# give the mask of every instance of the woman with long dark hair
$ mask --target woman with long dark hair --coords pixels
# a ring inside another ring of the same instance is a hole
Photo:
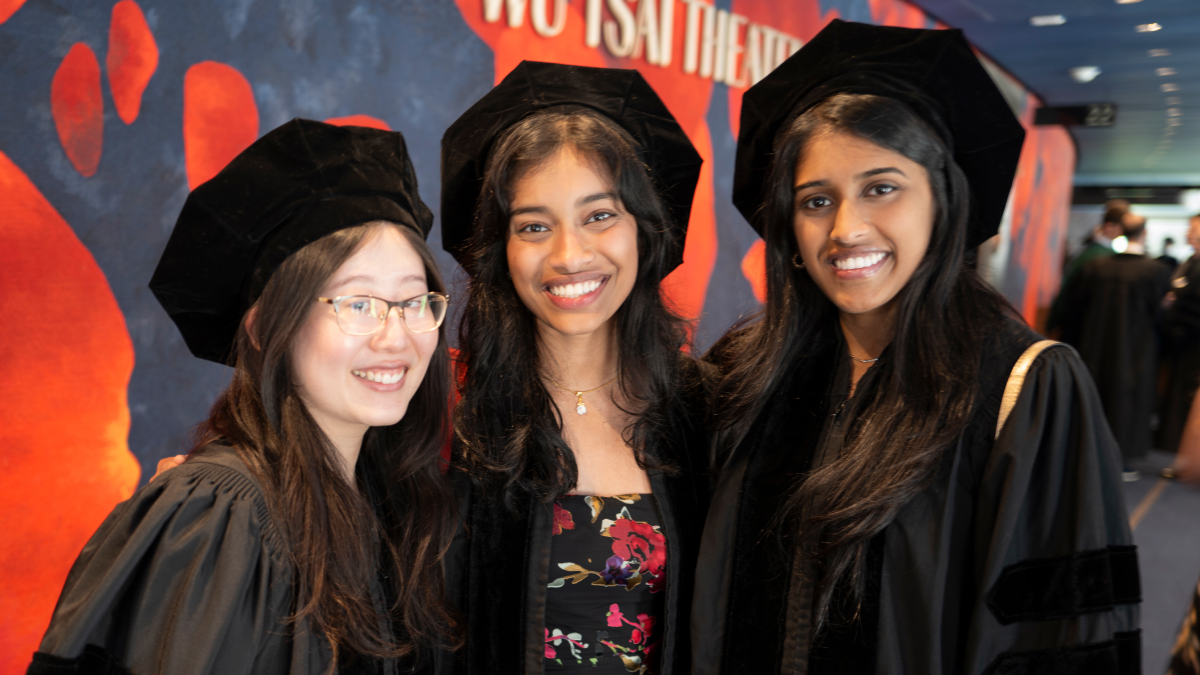
[[[455,465],[461,469],[465,529],[451,556],[450,588],[467,620],[466,647],[456,665],[459,673],[688,673],[691,575],[708,497],[704,369],[682,351],[687,343],[686,323],[665,304],[659,284],[679,262],[701,160],[669,112],[637,72],[524,62],[454,124],[443,139],[443,241],[471,277],[457,355],[461,396],[455,417]]]
[[[433,217],[418,196],[416,178],[400,133],[293,120],[259,139],[189,197],[150,285],[196,356],[234,366],[232,380],[199,428],[188,461],[166,472],[114,509],[76,561],[30,673],[389,673],[434,665],[435,654],[459,641],[453,612],[445,602],[441,560],[454,529],[454,499],[438,465],[448,426],[449,362],[441,324],[448,300],[435,260],[424,241]]]
[[[694,623],[696,673],[1139,673],[1137,562],[1123,504],[1117,451],[1088,373],[1072,349],[1043,343],[975,272],[975,248],[997,231],[1017,164],[1024,132],[959,31],[922,31],[834,22],[747,94],[743,102],[734,201],[766,240],[768,298],[758,320],[729,334],[710,355],[725,373],[713,403],[723,470],[710,510],[697,577]]]

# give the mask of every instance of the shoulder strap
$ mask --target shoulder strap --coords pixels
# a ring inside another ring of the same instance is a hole
[[[1004,391],[998,416],[994,439],[998,437],[1019,396],[1029,369],[1036,358],[1046,349],[1063,343],[1052,340],[1044,340],[1031,344],[1019,358],[1013,368],[1008,380]]]

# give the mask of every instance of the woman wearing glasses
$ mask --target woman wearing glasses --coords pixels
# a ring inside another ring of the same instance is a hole
[[[693,567],[708,494],[705,390],[700,366],[680,351],[686,343],[685,323],[664,304],[659,283],[679,262],[701,159],[662,102],[636,72],[524,62],[455,123],[443,137],[443,242],[472,277],[459,342],[461,397],[455,420],[455,459],[471,473],[462,501],[466,527],[449,556],[448,589],[466,615],[468,645],[455,664],[457,673],[500,675],[536,672],[689,673],[689,623]]]
[[[293,120],[258,140],[188,198],[150,286],[197,357],[233,365],[232,380],[198,428],[191,456],[112,511],[75,563],[30,673],[313,673],[343,672],[392,673],[430,663],[440,644],[455,644],[454,620],[443,601],[442,555],[453,531],[453,496],[438,471],[447,426],[448,356],[440,327],[447,301],[439,271],[424,240],[433,218],[418,196],[416,180],[401,134]]]
[[[720,446],[728,456],[710,510],[696,583],[696,673],[923,673],[1140,673],[1137,560],[1123,503],[1118,454],[1088,372],[1072,349],[1045,345],[974,272],[974,248],[998,231],[1025,133],[959,31],[894,29],[835,21],[744,96],[733,200],[766,240],[768,296],[760,321],[729,336],[713,353],[728,373],[715,394]]]

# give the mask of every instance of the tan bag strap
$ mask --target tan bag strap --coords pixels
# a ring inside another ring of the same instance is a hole
[[[1046,349],[1063,343],[1052,340],[1042,340],[1031,345],[1020,357],[1014,366],[1006,385],[1003,395],[996,427],[994,439],[998,439],[1004,425],[1019,397],[1028,371],[1032,364],[1041,353]]]

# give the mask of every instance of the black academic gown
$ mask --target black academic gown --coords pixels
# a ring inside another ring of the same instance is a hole
[[[457,675],[541,675],[545,651],[545,613],[553,521],[551,505],[526,494],[516,510],[509,510],[495,490],[485,490],[463,472],[455,474],[464,523],[447,556],[447,593],[466,616],[466,647],[451,658],[443,659],[446,673]],[[696,558],[711,490],[710,447],[707,426],[707,394],[712,368],[683,356],[686,379],[690,382],[680,412],[670,423],[672,431],[645,450],[659,462],[673,465],[678,470],[671,475],[652,470],[648,476],[661,516],[667,544],[667,576],[664,614],[658,625],[664,626],[659,675],[689,675],[691,648],[688,626]]]
[[[1178,449],[1193,399],[1200,385],[1200,254],[1196,254],[1180,266],[1172,280],[1172,288],[1176,297],[1174,304],[1166,311],[1164,320],[1166,340],[1167,386],[1160,408],[1159,447],[1173,454]]]
[[[1109,424],[1126,460],[1145,456],[1152,445],[1151,419],[1155,409],[1161,335],[1162,301],[1168,290],[1170,273],[1163,265],[1143,255],[1118,254],[1092,260],[1080,269],[1077,283],[1066,290],[1062,340],[1076,347],[1095,380]]]
[[[28,671],[29,675],[238,675],[324,675],[332,657],[327,640],[285,620],[296,610],[295,571],[283,533],[266,501],[260,484],[231,447],[209,445],[117,506],[86,545],[71,570],[44,639]],[[390,675],[399,671],[393,662],[339,658],[339,672]],[[378,607],[388,606],[383,586],[377,578],[370,590]]]
[[[948,675],[988,673],[1123,674],[1140,672],[1139,576],[1121,488],[1119,458],[1090,378],[1074,352],[1056,347],[1036,359],[1000,438],[992,442],[1002,393],[1014,362],[1038,336],[1014,321],[983,350],[979,400],[968,427],[944,456],[931,484],[906,504],[869,547],[866,592],[859,620],[813,636],[812,599],[811,563],[782,546],[772,527],[783,499],[819,454],[839,452],[833,412],[839,408],[838,392],[848,390],[849,369],[838,367],[849,358],[841,341],[799,363],[783,389],[730,456],[716,487],[702,544],[693,613],[694,672],[698,675],[870,673]],[[874,383],[864,376],[856,395],[864,395]],[[845,593],[835,593],[834,606],[847,607]],[[839,412],[854,419],[852,404]]]

